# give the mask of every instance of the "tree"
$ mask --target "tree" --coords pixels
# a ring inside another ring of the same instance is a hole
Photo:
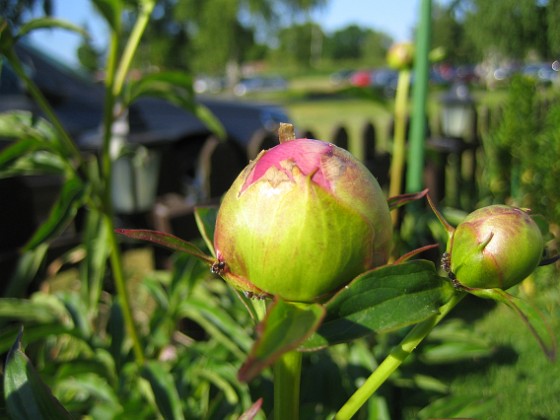
[[[558,16],[560,16],[560,0],[548,0],[547,10],[546,14],[547,24],[547,38],[548,44],[550,48],[550,54],[551,58],[557,59],[560,55],[560,25],[558,25]]]
[[[334,32],[332,34],[325,37],[324,57],[334,61],[343,60],[347,60],[368,61],[369,63],[376,64],[384,62],[386,53],[392,42],[392,38],[383,33],[367,28],[352,24]]]
[[[146,34],[143,43],[146,47],[142,53],[146,62],[157,62],[167,67],[184,69],[189,68],[197,72],[222,73],[226,67],[233,70],[257,51],[262,56],[262,43],[256,42],[257,34],[261,36],[270,35],[271,31],[277,24],[301,15],[326,2],[326,0],[188,0],[181,1],[170,0],[161,0],[158,4],[153,22]]]
[[[477,61],[479,57],[471,41],[465,34],[465,27],[458,17],[460,15],[459,2],[455,1],[446,6],[438,4],[434,4],[432,22],[432,46],[436,48],[440,47],[444,49],[445,53],[445,60],[451,63],[458,64],[471,63]]]
[[[300,66],[309,67],[312,61],[312,46],[314,31],[317,31],[322,40],[324,36],[319,26],[314,23],[308,22],[301,24],[296,24],[286,28],[281,29],[278,34],[279,45],[274,54],[275,59],[284,63],[288,63],[295,64]]]
[[[492,1],[480,0],[462,0],[462,5],[465,12],[463,18],[465,35],[473,44],[479,56],[483,57],[489,51],[493,51],[505,57],[513,59],[524,59],[529,52],[535,52],[543,58],[548,55],[547,38],[547,25],[546,21],[547,7],[554,2],[544,3],[540,0],[496,0]]]

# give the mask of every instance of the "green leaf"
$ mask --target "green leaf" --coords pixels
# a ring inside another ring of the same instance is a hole
[[[48,248],[48,244],[41,244],[34,249],[23,253],[20,257],[12,276],[9,281],[3,295],[6,297],[20,297],[24,295],[27,288],[33,279],[37,274],[45,258]]]
[[[76,337],[75,330],[69,328],[63,325],[58,320],[49,324],[30,325],[26,326],[25,335],[25,340],[27,344],[33,343],[39,340],[41,340],[49,336],[57,336],[65,334],[68,334]],[[3,327],[0,336],[0,353],[5,353],[11,348],[19,333],[19,327],[13,326],[8,327]]]
[[[9,319],[28,322],[51,323],[56,321],[60,322],[60,313],[59,308],[53,307],[49,301],[41,301],[24,299],[4,298],[0,300],[0,319]]]
[[[464,395],[450,395],[436,400],[426,407],[421,410],[418,414],[418,419],[426,419],[445,418],[449,419],[454,418],[488,418],[488,409],[496,404],[496,399],[493,395],[482,398],[478,396]]]
[[[425,348],[420,357],[423,362],[427,364],[451,363],[458,362],[464,362],[482,358],[489,357],[494,353],[494,349],[488,345],[474,341],[472,342],[445,342],[438,345]]]
[[[529,329],[538,342],[546,356],[552,361],[556,359],[556,353],[557,349],[556,338],[552,330],[539,311],[527,302],[523,300],[513,296],[501,289],[480,289],[470,288],[466,290],[475,296],[487,299],[491,299],[505,304],[513,310],[521,319]]]
[[[81,27],[67,21],[51,17],[40,17],[27,22],[20,27],[17,36],[22,37],[28,34],[32,31],[40,29],[63,29],[78,33],[84,36],[88,36],[87,32]]]
[[[68,168],[67,162],[57,154],[42,150],[37,151],[19,156],[14,160],[0,167],[0,177],[2,178],[18,176],[37,175],[58,175],[62,176]]]
[[[318,328],[325,315],[325,308],[319,304],[300,304],[284,302],[281,298],[277,298],[269,308],[264,320],[256,327],[259,335],[246,361],[239,371],[238,376],[241,381],[249,381],[256,376],[264,369],[273,363],[283,354],[296,348]]]
[[[193,112],[195,116],[205,124],[219,139],[223,140],[227,138],[227,134],[222,124],[214,115],[210,109],[205,106],[201,104],[197,104],[191,111]]]
[[[49,240],[63,231],[74,218],[78,210],[83,204],[84,197],[87,195],[87,185],[82,182],[78,177],[69,178],[64,184],[60,196],[51,211],[48,218],[39,228],[24,247],[24,250],[28,250],[33,249],[42,243]]]
[[[188,317],[196,322],[211,336],[222,344],[226,348],[232,352],[237,357],[243,358],[250,346],[250,340],[246,331],[243,326],[238,324],[235,319],[230,316],[228,312],[224,310],[211,301],[197,298],[190,298],[177,308],[177,315],[181,317]]]
[[[8,24],[7,19],[0,15],[0,53],[5,54],[12,49],[15,40],[11,31],[12,27]],[[2,61],[0,61],[0,71],[1,69]]]
[[[451,319],[439,325],[430,333],[428,342],[423,345],[420,357],[423,363],[431,364],[468,362],[476,358],[478,359],[492,356],[495,350],[490,342],[479,334],[473,331],[471,325],[460,319]]]
[[[116,32],[120,32],[121,17],[123,10],[123,0],[93,0],[94,5],[98,11],[103,17],[112,30]]]
[[[214,247],[213,245],[214,233],[218,211],[218,207],[212,206],[214,207],[195,207],[195,219],[200,233],[212,255],[216,258]]]
[[[222,366],[213,366],[212,369],[203,368],[193,369],[191,375],[202,378],[209,382],[222,392],[225,397],[227,402],[232,406],[236,406],[239,402],[239,398],[234,388],[231,383],[227,380],[221,367]]]
[[[378,333],[390,331],[420,322],[439,312],[439,307],[449,300],[454,290],[448,280],[438,275],[432,262],[424,260],[415,260],[395,265],[389,265],[361,274],[326,303],[327,314],[325,320],[315,334],[303,344],[303,350],[313,350],[337,343],[346,342],[374,332]]]
[[[40,143],[34,139],[24,138],[19,141],[14,142],[3,149],[0,153],[0,171],[3,171],[7,167],[12,164],[24,155],[35,151],[40,149]],[[0,115],[0,120],[2,119]]]
[[[417,193],[413,193],[403,194],[388,198],[388,202],[389,208],[392,210],[400,207],[423,198],[428,194],[428,189],[426,189]]]
[[[187,74],[183,72],[170,72],[172,71],[150,74],[129,83],[125,101],[125,106],[129,106],[134,101],[143,96],[157,97],[168,101],[192,113],[198,118],[214,133],[221,139],[226,139],[226,133],[221,123],[208,108],[197,102],[196,100],[191,77]]]
[[[0,114],[0,137],[12,139],[31,139],[35,140],[42,146],[48,148],[57,142],[56,134],[51,124],[46,119],[41,118],[29,111],[16,110]]]
[[[168,419],[184,419],[182,408],[181,400],[172,375],[166,368],[163,363],[156,361],[149,361],[143,366],[142,375],[151,385],[159,411],[163,418]]]
[[[168,233],[157,231],[141,229],[116,229],[115,231],[119,234],[126,236],[132,239],[147,241],[157,244],[175,251],[183,252],[193,256],[207,263],[211,264],[215,261],[212,257],[206,254],[193,244]]]
[[[239,420],[253,420],[257,415],[261,408],[263,400],[262,398],[259,398],[253,405],[240,416]]]
[[[7,357],[6,362],[4,376],[4,393],[7,411],[11,418],[16,419],[50,419],[54,420],[71,419],[70,415],[60,403],[52,394],[49,388],[44,384],[27,357],[22,350],[21,343],[22,333],[21,331],[18,337]]]
[[[107,269],[107,262],[110,252],[109,229],[107,228],[106,221],[97,210],[90,208],[87,214],[85,227],[82,239],[82,243],[85,248],[85,258],[80,267],[83,281],[82,286],[83,298],[85,302],[88,302],[89,310],[94,311],[96,310],[102,290],[103,284]]]
[[[52,125],[42,118],[38,118],[28,111],[14,111],[0,114],[0,138],[16,140],[6,146],[0,153],[0,176],[3,177],[24,174],[47,173],[63,174],[70,169],[65,153],[65,149],[61,144],[53,129]]]
[[[192,77],[188,74],[184,72],[174,71],[154,73],[145,75],[139,79],[131,81],[128,86],[126,106],[143,96],[154,96],[172,100],[175,103],[189,108],[195,105]]]

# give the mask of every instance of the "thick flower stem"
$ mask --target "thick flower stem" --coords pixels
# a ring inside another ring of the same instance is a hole
[[[416,325],[405,337],[400,344],[395,347],[385,359],[369,377],[363,385],[357,390],[337,413],[334,420],[341,420],[350,419],[404,361],[427,336],[432,330],[462,299],[467,294],[458,292],[444,305],[440,309],[440,313]]]
[[[296,351],[289,351],[281,356],[275,363],[273,367],[274,379],[274,419],[282,419],[299,420],[299,407],[300,385],[301,374],[302,354]]]
[[[395,197],[402,193],[402,185],[404,177],[406,148],[406,139],[407,135],[406,131],[407,111],[408,113],[407,105],[410,80],[411,75],[410,70],[401,70],[399,74],[395,102],[394,140],[393,147],[393,153],[390,170],[390,176],[389,197]],[[396,225],[398,218],[398,210],[395,208],[391,214],[393,225]]]

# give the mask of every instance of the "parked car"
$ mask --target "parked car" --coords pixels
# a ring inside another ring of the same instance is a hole
[[[350,84],[357,87],[366,87],[370,86],[371,82],[371,75],[372,71],[370,70],[359,70],[354,72],[353,72],[350,77]]]
[[[134,103],[129,109],[124,139],[128,147],[159,152],[160,161],[156,195],[161,198],[169,193],[184,197],[196,187],[196,177],[201,150],[212,133],[208,127],[193,114],[162,99],[144,98]],[[101,125],[104,95],[104,88],[91,79],[27,44],[19,43],[16,51],[26,70],[50,103],[61,122],[80,150],[86,153],[97,153],[101,147]],[[0,261],[2,252],[8,248],[13,250],[22,245],[32,232],[45,218],[60,189],[62,180],[54,176],[11,177],[0,181],[0,228],[2,232],[0,244]],[[248,144],[256,133],[275,135],[279,122],[288,122],[289,118],[285,111],[277,105],[256,103],[214,97],[206,98],[201,96],[197,100],[214,114],[224,127],[231,150],[230,163],[243,166],[248,161],[246,151]],[[40,114],[40,111],[9,66],[4,61],[0,74],[0,112],[25,110]],[[9,144],[9,140],[0,139],[0,149]],[[233,173],[230,179],[223,179],[223,185],[233,182]],[[128,208],[124,208],[124,213],[131,213]]]
[[[396,70],[385,68],[380,68],[372,71],[370,86],[379,91],[386,97],[394,97],[397,87],[399,74]]]
[[[546,84],[550,84],[554,82],[558,77],[558,71],[554,69],[552,63],[532,63],[524,65],[521,71],[523,75],[524,75],[533,79],[539,83]]]

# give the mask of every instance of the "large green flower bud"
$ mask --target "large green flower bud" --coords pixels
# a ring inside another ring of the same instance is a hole
[[[278,295],[287,300],[305,302],[321,300],[347,283],[360,273],[386,262],[391,248],[392,229],[387,202],[376,180],[367,169],[348,152],[329,143],[310,139],[299,139],[285,142],[261,154],[243,170],[224,197],[218,213],[214,241],[217,258],[217,271],[228,281],[240,289],[265,294]]]
[[[476,210],[469,215],[456,228],[448,245],[448,251],[450,255],[450,268],[459,283],[468,287],[489,289],[494,288],[507,289],[520,282],[533,272],[540,262],[543,252],[544,242],[540,229],[530,216],[524,210],[504,205],[493,205]]]

